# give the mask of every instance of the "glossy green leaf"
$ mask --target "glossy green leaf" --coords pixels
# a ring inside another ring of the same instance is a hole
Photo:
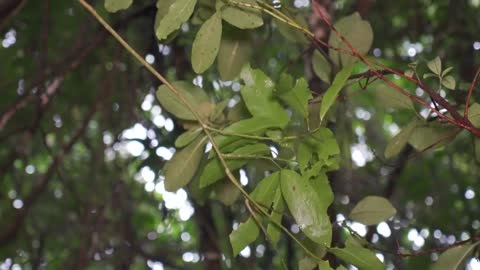
[[[436,58],[432,60],[427,63],[428,68],[435,74],[439,76],[441,75],[442,70],[442,66],[441,59],[437,56]]]
[[[375,95],[377,100],[380,104],[386,108],[415,110],[412,100],[407,96],[395,89],[388,85],[384,83],[380,83],[375,86]]]
[[[200,187],[202,188],[214,183],[226,176],[225,169],[217,158],[216,158],[209,161],[205,167],[203,172],[200,178]],[[254,144],[252,145],[248,145],[237,149],[230,154],[237,155],[259,155],[266,154],[270,153],[270,149],[267,145],[263,144]],[[245,159],[233,159],[227,160],[227,165],[232,171],[237,169],[245,165],[250,159]]]
[[[323,81],[329,84],[331,83],[330,78],[331,72],[331,68],[330,64],[323,54],[317,51],[314,51],[312,59],[312,63],[313,69],[316,75]]]
[[[443,86],[444,86],[449,89],[454,90],[456,86],[456,82],[454,78],[451,76],[447,76],[443,78],[442,78],[441,82]]]
[[[369,50],[373,42],[373,31],[369,22],[361,18],[358,12],[356,12],[351,15],[344,17],[337,21],[334,25],[338,32],[362,55],[366,54]],[[343,67],[350,66],[357,60],[354,56],[344,53],[340,53],[337,51],[330,49],[329,52],[330,57],[337,66],[341,63]],[[332,30],[328,43],[333,47],[348,51],[352,51],[350,49],[333,30]]]
[[[396,135],[390,140],[385,150],[384,154],[387,159],[397,156],[404,148],[407,144],[410,137],[414,130],[417,125],[418,121],[414,119]]]
[[[222,0],[217,0],[217,10],[221,11],[221,15],[223,19],[232,25],[238,28],[243,29],[250,29],[259,27],[263,25],[263,19],[260,10],[246,6],[237,5],[231,4],[225,4],[226,1]],[[257,6],[256,1],[254,0],[236,0],[235,2],[241,3],[252,6]]]
[[[289,116],[278,100],[274,99],[273,93],[274,85],[273,81],[260,70],[254,70],[247,66],[242,69],[241,76],[246,85],[241,90],[242,97],[250,113],[255,117],[260,117],[269,120],[272,125],[276,127],[282,128],[289,122]]]
[[[129,8],[133,2],[133,0],[105,0],[104,5],[105,9],[109,12],[115,12]]]
[[[193,12],[196,4],[198,0],[175,0],[170,6],[167,13],[160,21],[157,26],[155,30],[156,35],[159,40],[165,39],[174,31],[180,28],[181,25],[189,19]]]
[[[254,218],[250,218],[245,222],[240,224],[237,230],[232,231],[229,237],[232,247],[233,251],[233,255],[236,256],[247,246],[254,241],[255,241],[259,234],[259,228],[253,219]]]
[[[366,225],[375,225],[381,222],[385,221],[396,214],[396,210],[388,200],[382,197],[374,196],[368,196],[363,199],[354,207],[349,216],[349,218],[355,221],[362,223]]]
[[[480,242],[471,244],[467,244],[451,248],[441,254],[437,262],[436,261],[432,267],[432,270],[461,270],[465,269],[465,265],[466,261],[471,255],[474,249]]]
[[[270,220],[279,223],[281,223],[283,215],[283,213],[285,210],[285,203],[280,188],[277,188],[276,191],[273,201],[272,212],[270,215]],[[281,236],[282,231],[275,223],[271,222],[270,222],[267,227],[267,232],[268,238],[273,246],[275,246],[278,242]]]
[[[220,14],[218,12],[213,15],[206,21],[203,24],[197,33],[194,41],[192,47],[192,64],[193,70],[197,73],[202,73],[208,69],[214,62],[216,57],[219,51],[222,33],[222,23]]]
[[[328,205],[319,197],[319,193],[313,189],[311,182],[292,170],[282,170],[280,173],[282,194],[286,203],[296,222],[308,238],[317,243],[323,246],[329,246],[331,241],[332,233],[332,229],[327,212]]]
[[[324,95],[321,102],[320,113],[320,120],[322,121],[328,111],[335,101],[339,93],[345,84],[352,72],[353,66],[347,66],[341,70],[336,76],[333,82]]]
[[[308,118],[308,101],[313,98],[309,88],[306,80],[302,78],[303,79],[298,79],[294,87],[288,91],[283,93],[279,94],[280,99],[284,101],[287,105],[295,111],[299,113],[304,118]]]
[[[165,190],[173,192],[183,187],[188,184],[196,172],[200,163],[201,159],[204,154],[204,149],[207,142],[206,137],[202,137],[197,139],[186,147],[182,149],[175,153],[171,160],[167,162],[164,168],[165,176]]]
[[[201,128],[197,128],[195,129],[189,130],[181,134],[175,141],[175,147],[180,148],[181,148],[189,144],[195,139],[199,136],[202,131],[202,129]]]
[[[221,41],[220,48],[217,61],[217,65],[220,76],[222,80],[227,81],[235,79],[240,73],[244,65],[247,63],[250,56],[251,49],[250,42],[245,38],[228,38],[224,37]]]
[[[387,268],[384,265],[376,256],[374,251],[355,245],[348,245],[348,242],[345,248],[329,248],[328,251],[344,261],[355,266],[361,270],[383,270]]]
[[[200,88],[188,82],[181,81],[177,81],[172,83],[174,87],[192,106],[195,111],[202,117],[208,117],[214,108],[214,104],[211,103],[207,94]],[[167,86],[163,85],[158,88],[156,94],[158,99],[163,108],[180,119],[187,120],[197,120],[193,114],[181,101],[177,96],[170,91]]]

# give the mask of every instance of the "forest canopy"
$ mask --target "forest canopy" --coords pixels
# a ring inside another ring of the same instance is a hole
[[[480,35],[480,0],[447,1],[303,0],[46,0],[42,1],[0,0],[0,238],[0,269],[354,269],[366,270],[391,269],[480,270]]]

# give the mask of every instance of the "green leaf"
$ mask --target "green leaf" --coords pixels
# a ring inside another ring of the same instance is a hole
[[[404,76],[405,75],[409,77],[413,77],[413,76],[415,73],[416,72],[412,69],[408,69],[404,72]]]
[[[155,17],[154,32],[157,30],[160,24],[160,23],[164,17],[168,14],[170,6],[176,1],[174,0],[159,0],[156,5],[157,9],[157,12]]]
[[[272,212],[270,216],[270,218],[271,222],[268,224],[267,229],[267,234],[270,241],[273,246],[275,246],[278,242],[281,236],[282,231],[273,221],[278,222],[276,223],[281,223],[283,215],[283,213],[285,210],[285,203],[280,188],[277,188],[276,191],[273,201]]]
[[[255,117],[251,118],[238,121],[227,127],[223,130],[225,133],[229,133],[247,135],[260,135],[264,133],[267,129],[278,126],[275,122],[270,119],[267,119],[259,117]],[[220,148],[238,139],[236,136],[219,135],[215,139]]]
[[[331,72],[331,68],[330,64],[323,54],[317,51],[314,51],[313,55],[312,60],[313,69],[316,75],[323,81],[329,84],[331,83],[330,78]]]
[[[468,117],[473,126],[477,128],[480,128],[480,104],[476,103],[473,104],[469,106]]]
[[[333,270],[333,268],[331,268],[330,263],[327,261],[320,261],[318,264],[318,266],[319,270]]]
[[[337,21],[334,26],[351,45],[362,55],[366,54],[369,50],[373,42],[373,31],[369,22],[361,18],[358,12],[356,12],[351,15],[344,17]],[[343,67],[350,66],[357,60],[354,56],[344,53],[340,53],[337,51],[330,49],[329,52],[330,57],[337,66],[341,63]],[[331,32],[329,40],[329,45],[343,50],[350,51],[350,49],[333,30]]]
[[[454,247],[449,249],[440,255],[438,261],[432,266],[432,270],[461,270],[465,269],[465,265],[466,261],[471,255],[473,250],[480,242],[475,243],[463,245]]]
[[[184,186],[188,184],[194,175],[197,170],[200,163],[201,159],[204,154],[204,148],[207,141],[206,137],[202,137],[197,139],[193,142],[183,149],[175,153],[171,160],[167,162],[164,168],[165,176],[165,189],[168,191],[173,192]]]
[[[442,125],[438,123],[426,123],[422,124],[418,124],[415,128],[410,137],[408,141],[410,145],[414,147],[418,151],[424,151],[431,148],[437,148],[453,139],[460,130],[455,127]]]
[[[322,121],[324,117],[337,98],[338,93],[339,93],[345,84],[352,72],[353,66],[347,66],[341,70],[336,76],[333,82],[324,95],[321,102],[320,115],[320,120]]]
[[[181,81],[177,81],[172,83],[174,87],[190,104],[197,113],[202,117],[208,117],[214,108],[214,104],[211,103],[207,94],[200,88],[188,82]],[[185,120],[197,120],[193,114],[180,100],[176,95],[171,92],[166,85],[161,85],[158,89],[156,93],[158,99],[162,107],[170,113],[176,116],[177,118]]]
[[[269,175],[262,179],[257,185],[251,194],[251,197],[257,202],[263,206],[269,208],[271,203],[272,203],[278,188],[280,184],[280,175],[279,171]]]
[[[423,79],[427,79],[433,77],[438,78],[439,76],[435,74],[431,73],[427,73],[423,75]]]
[[[229,181],[225,181],[221,182],[217,182],[214,189],[215,194],[215,198],[217,199],[225,205],[227,206],[231,206],[238,199],[241,194],[240,190],[231,182]]]
[[[221,43],[217,61],[217,65],[221,80],[228,81],[235,79],[240,73],[244,65],[247,63],[250,56],[251,49],[250,44],[248,39],[242,38],[227,38],[223,37]]]
[[[294,88],[286,92],[278,94],[281,99],[291,108],[300,114],[304,118],[308,118],[308,100],[312,99],[312,95],[308,86],[308,82],[303,78],[297,80]]]
[[[200,187],[203,188],[218,181],[226,176],[225,169],[217,158],[216,158],[209,161],[205,167],[200,178]],[[252,145],[248,145],[237,149],[230,154],[239,155],[257,155],[268,154],[270,153],[270,149],[267,145],[263,144],[254,144]],[[231,159],[227,161],[228,168],[233,171],[245,165],[250,159]]]
[[[217,12],[208,19],[201,27],[197,33],[194,41],[192,47],[192,64],[193,70],[197,73],[202,73],[208,69],[213,63],[219,51],[222,33],[222,24],[220,14]]]
[[[389,159],[398,155],[403,149],[406,145],[418,122],[416,118],[415,118],[404,128],[396,135],[390,140],[385,150],[384,156],[388,159]]]
[[[112,13],[129,8],[133,2],[133,0],[105,0],[104,5],[105,9],[109,12],[113,12]]]
[[[311,270],[315,268],[316,268],[317,264],[311,257],[307,256],[305,257],[299,261],[298,268],[300,270]]]
[[[202,129],[200,128],[196,128],[198,129],[189,130],[181,134],[175,141],[175,147],[180,148],[181,148],[189,144],[195,139],[199,136],[202,131]]]
[[[320,198],[309,180],[304,178],[292,170],[282,170],[280,173],[282,194],[289,209],[300,228],[309,239],[323,246],[329,246],[331,241],[332,234],[332,230],[329,218],[327,212],[328,205]]]
[[[156,35],[159,40],[165,39],[174,31],[180,28],[183,23],[187,21],[192,14],[194,10],[197,0],[175,0],[170,6],[167,13],[160,21],[157,26],[155,31]]]
[[[443,78],[442,78],[441,82],[443,86],[444,86],[449,89],[454,90],[456,86],[456,82],[454,78],[451,76],[447,76]]]
[[[292,42],[303,44],[307,44],[310,42],[301,31],[282,21],[274,18],[274,22],[280,34],[288,40]],[[293,18],[297,24],[303,27],[308,28],[308,24],[303,14],[294,15],[286,9],[282,9],[282,12],[290,18]]]
[[[368,249],[355,245],[350,245],[349,245],[348,241],[345,248],[329,248],[328,251],[344,261],[355,266],[361,270],[383,270],[386,268],[382,262],[377,258],[374,252]]]
[[[428,68],[435,74],[439,76],[441,75],[442,70],[442,66],[441,59],[437,56],[436,58],[432,60],[427,63]]]
[[[240,224],[237,230],[232,231],[229,237],[232,247],[233,251],[233,255],[236,256],[247,246],[254,241],[255,241],[259,234],[259,228],[253,219],[254,218],[250,218],[245,222]]]
[[[366,225],[374,225],[379,223],[385,221],[396,214],[396,210],[391,204],[388,200],[382,197],[374,196],[368,196],[363,199],[354,207],[349,216],[349,218],[358,222],[362,223]]]
[[[273,94],[274,84],[271,79],[264,74],[261,70],[254,70],[247,66],[242,69],[241,76],[246,85],[241,90],[241,94],[246,106],[251,114],[255,117],[260,117],[268,120],[275,127],[283,128],[288,123],[289,119],[288,114],[278,101],[274,98]]]
[[[475,137],[477,138],[474,139],[475,151],[475,155],[477,162],[479,162],[480,164],[480,138]]]
[[[447,75],[453,68],[454,67],[449,67],[444,70],[443,71],[441,75],[443,77]]]
[[[216,7],[218,11],[221,11],[221,15],[223,19],[232,25],[238,28],[243,29],[250,29],[259,27],[263,25],[263,21],[261,12],[257,9],[244,6],[229,4],[231,5],[225,4],[223,0],[217,0],[217,4]],[[257,6],[256,1],[254,0],[236,0],[235,2],[241,3],[252,6]]]
[[[395,89],[390,86],[382,83],[376,85],[375,94],[376,98],[381,105],[387,108],[402,109],[415,110],[412,100],[407,96]]]

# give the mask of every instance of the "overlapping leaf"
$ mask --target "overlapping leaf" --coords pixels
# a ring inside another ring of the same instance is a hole
[[[219,51],[218,56],[217,65],[220,76],[222,80],[226,81],[235,79],[239,75],[241,71],[243,66],[247,63],[250,56],[251,47],[248,39],[240,37],[224,37],[221,42]]]

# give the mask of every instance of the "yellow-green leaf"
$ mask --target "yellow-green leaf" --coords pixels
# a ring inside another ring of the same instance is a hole
[[[126,9],[130,7],[133,1],[134,0],[105,0],[104,5],[105,9],[109,12],[115,12]]]
[[[193,142],[183,149],[175,153],[171,160],[167,162],[164,168],[165,174],[165,189],[168,191],[173,192],[184,186],[188,184],[196,172],[200,163],[201,159],[204,154],[204,148],[207,141],[206,137],[202,137],[197,139]]]
[[[379,223],[388,219],[396,214],[396,210],[387,199],[377,196],[368,196],[363,199],[354,207],[349,216],[349,218],[358,222],[362,223],[366,225],[374,225]]]
[[[441,75],[442,70],[442,66],[441,59],[437,56],[436,58],[432,60],[427,63],[428,68],[435,74],[439,76]]]
[[[432,270],[461,270],[465,269],[465,263],[467,259],[471,256],[473,250],[480,242],[471,244],[467,244],[451,248],[441,254],[437,262],[432,266]]]
[[[456,86],[456,82],[454,78],[451,76],[445,76],[447,77],[443,77],[441,81],[442,85],[449,89],[454,90]]]
[[[198,0],[175,0],[169,7],[167,14],[159,21],[158,25],[155,30],[156,35],[159,40],[165,39],[174,31],[180,28],[181,25],[189,19],[193,12],[196,4]]]
[[[480,128],[480,104],[476,103],[473,104],[469,106],[468,117],[473,126],[477,128]]]
[[[213,15],[202,25],[200,29],[197,33],[194,41],[192,47],[192,64],[193,70],[197,73],[202,73],[208,69],[214,62],[219,50],[222,32],[222,24],[220,15],[218,12]]]
[[[339,92],[340,92],[343,87],[348,79],[352,72],[353,66],[348,66],[344,68],[336,75],[336,76],[333,82],[324,95],[321,102],[320,113],[320,120],[322,121],[328,111],[335,101]]]

